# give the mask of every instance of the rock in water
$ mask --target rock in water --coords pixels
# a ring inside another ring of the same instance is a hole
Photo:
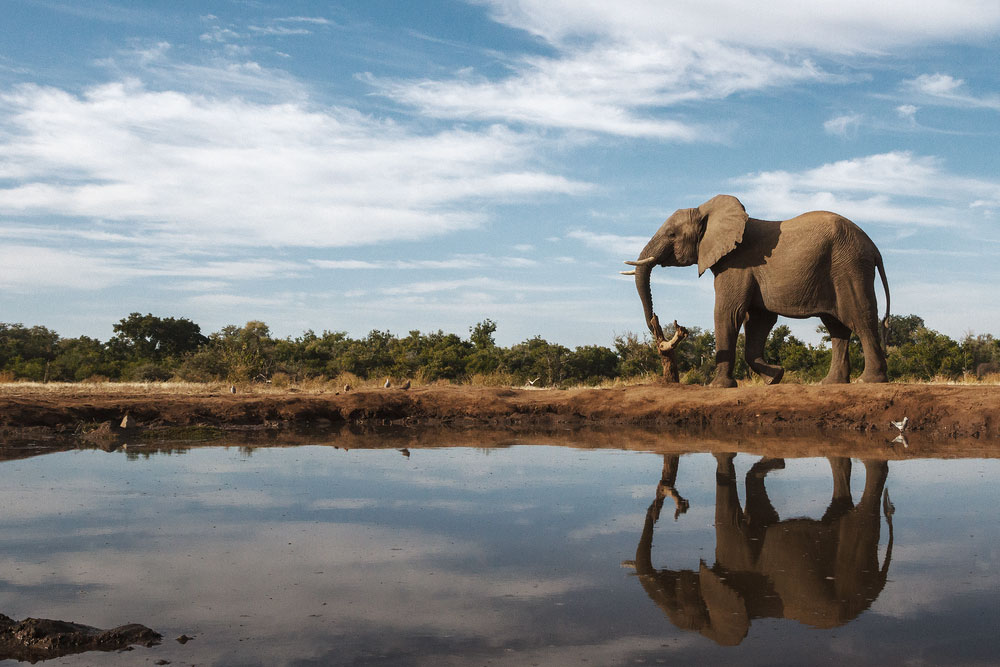
[[[127,624],[109,630],[105,630],[77,623],[57,620],[32,618],[16,621],[0,613],[0,660],[10,659],[33,662],[89,651],[113,651],[122,650],[133,645],[152,646],[163,640],[160,634],[141,624]]]

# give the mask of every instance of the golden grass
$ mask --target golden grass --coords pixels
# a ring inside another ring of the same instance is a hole
[[[203,383],[174,380],[163,382],[127,382],[87,381],[74,383],[14,381],[2,376],[0,380],[0,395],[32,394],[71,395],[151,395],[176,396],[220,395],[230,393],[230,382],[211,382]],[[343,391],[347,384],[354,390],[368,390],[382,388],[385,378],[364,380],[350,373],[344,373],[331,380],[313,378],[296,381],[289,376],[279,373],[268,383],[236,383],[237,394],[276,395],[289,393],[332,394]],[[411,387],[444,386],[466,386],[553,389],[549,386],[531,386],[516,382],[514,377],[508,374],[476,374],[464,382],[457,383],[444,380],[428,381],[420,377],[411,379]],[[1000,385],[1000,374],[991,374],[978,379],[972,374],[956,379],[940,376],[928,381],[902,380],[897,382],[908,384],[984,386]],[[596,385],[576,385],[569,388],[621,388],[660,381],[660,374],[652,373],[641,377],[609,379]],[[792,372],[785,374],[781,384],[819,384],[801,379]],[[764,383],[755,375],[737,382],[739,386],[760,386]],[[398,387],[405,378],[390,378],[392,385]]]

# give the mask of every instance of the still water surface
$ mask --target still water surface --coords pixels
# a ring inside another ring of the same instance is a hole
[[[1000,461],[979,459],[872,462],[824,459],[763,460],[756,455],[660,454],[544,446],[378,450],[304,446],[291,448],[203,448],[145,457],[95,450],[71,451],[0,463],[0,614],[65,619],[105,628],[138,621],[164,634],[163,644],[125,653],[65,655],[53,664],[153,664],[160,659],[183,665],[468,664],[824,664],[982,664],[1000,661]],[[182,633],[195,638],[184,645],[173,640]]]

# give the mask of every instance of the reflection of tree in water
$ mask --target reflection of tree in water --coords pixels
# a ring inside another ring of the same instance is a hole
[[[701,633],[720,644],[735,645],[744,639],[754,618],[789,618],[817,628],[832,628],[849,622],[870,606],[884,588],[893,544],[892,507],[886,491],[883,501],[889,534],[884,563],[879,567],[878,558],[882,497],[889,468],[886,461],[865,461],[866,481],[860,502],[855,506],[850,489],[851,459],[833,456],[829,459],[834,483],[833,497],[821,520],[802,518],[781,520],[768,497],[764,479],[769,471],[785,467],[783,459],[764,458],[753,465],[746,475],[746,508],[740,506],[733,461],[736,454],[717,454],[716,482],[716,541],[715,564],[710,567],[702,560],[697,570],[654,569],[651,559],[653,532],[666,496],[675,500],[675,519],[687,509],[687,503],[674,488],[679,456],[666,454],[663,473],[654,502],[649,507],[634,563],[642,587],[677,627]]]

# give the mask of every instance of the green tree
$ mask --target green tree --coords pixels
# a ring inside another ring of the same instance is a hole
[[[229,325],[210,337],[211,348],[218,356],[220,362],[219,366],[224,370],[226,379],[230,381],[255,381],[270,378],[274,365],[274,353],[275,341],[271,338],[269,327],[262,321],[249,321],[242,327]]]
[[[59,340],[56,347],[56,354],[50,366],[50,379],[67,382],[79,381],[98,376],[110,379],[118,379],[120,372],[119,366],[110,360],[106,347],[98,340],[84,336],[77,338]]]
[[[612,350],[603,346],[587,345],[589,346],[580,346],[566,355],[563,364],[565,375],[565,380],[571,383],[578,383],[590,385],[595,385],[617,376],[619,361],[617,354]]]
[[[637,378],[659,373],[661,369],[659,357],[653,346],[649,336],[644,334],[642,338],[632,332],[628,332],[624,334],[615,336],[613,343],[618,363],[617,373],[622,378]]]
[[[887,361],[889,377],[894,379],[905,378],[928,380],[940,375],[951,378],[961,375],[963,368],[963,355],[959,345],[947,336],[933,330],[922,327],[913,333],[913,340],[890,349]]]
[[[900,346],[909,343],[916,343],[918,334],[920,330],[925,329],[925,324],[924,319],[914,314],[904,315],[890,315],[888,321],[888,329],[886,337],[886,347]]]
[[[0,370],[11,372],[15,377],[37,381],[47,381],[49,377],[49,366],[58,353],[59,334],[43,326],[26,327],[21,324],[8,324],[0,323]]]
[[[150,314],[142,315],[136,311],[113,326],[115,334],[108,343],[108,347],[121,359],[159,362],[171,357],[176,357],[193,352],[209,341],[201,333],[199,325],[185,318],[162,318]]]
[[[522,383],[539,378],[540,384],[549,386],[561,383],[564,377],[563,365],[569,350],[562,345],[549,343],[539,335],[510,347],[505,353],[501,368],[515,377],[517,383]]]

